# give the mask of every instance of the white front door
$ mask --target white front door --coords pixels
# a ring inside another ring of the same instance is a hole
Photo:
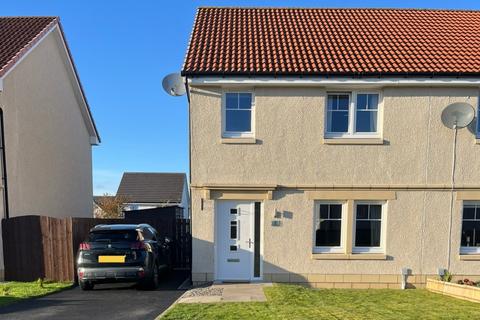
[[[216,212],[216,231],[217,271],[216,280],[235,281],[248,281],[254,278],[253,270],[254,256],[254,217],[255,203],[250,201],[217,201]]]

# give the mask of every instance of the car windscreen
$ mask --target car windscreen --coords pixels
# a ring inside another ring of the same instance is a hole
[[[90,242],[134,242],[140,240],[138,232],[135,230],[102,230],[100,231],[94,231],[89,233],[88,240]]]

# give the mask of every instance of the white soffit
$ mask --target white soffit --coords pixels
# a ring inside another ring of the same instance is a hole
[[[364,87],[402,86],[453,86],[480,87],[480,78],[448,78],[444,77],[434,78],[389,78],[385,77],[379,78],[357,78],[359,79],[334,77],[329,78],[323,77],[308,77],[304,78],[296,77],[238,77],[233,76],[231,77],[194,77],[188,79],[189,85],[196,86],[289,86],[304,86],[337,87],[347,86],[351,88],[355,86]]]

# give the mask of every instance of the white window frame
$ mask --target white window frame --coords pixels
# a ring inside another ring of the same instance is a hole
[[[255,94],[253,90],[225,90],[222,94],[222,138],[251,138],[255,137]],[[226,93],[247,93],[251,94],[252,99],[251,112],[251,131],[226,131]]]
[[[460,254],[464,255],[473,254],[480,254],[480,247],[465,247],[461,246],[461,240],[463,229],[463,220],[464,222],[463,216],[463,212],[465,205],[475,205],[480,207],[480,201],[463,201],[462,204],[461,218],[460,231]],[[468,219],[466,220],[470,220],[472,219]],[[475,221],[477,220],[472,220]]]
[[[346,239],[347,217],[347,201],[315,201],[314,210],[313,220],[312,243],[313,248],[312,253],[343,253],[345,250]],[[340,242],[340,246],[333,246],[335,247],[327,246],[316,246],[316,222],[319,218],[320,210],[320,205],[324,205],[326,204],[330,205],[333,204],[339,204],[342,206],[341,219],[341,229],[340,231],[341,235]]]
[[[386,241],[387,203],[386,201],[354,201],[353,223],[352,234],[352,253],[385,253]],[[359,247],[355,246],[356,236],[357,211],[357,205],[361,204],[381,205],[381,219],[380,246],[376,247]]]
[[[324,131],[325,138],[382,138],[383,118],[383,96],[381,91],[377,90],[330,90],[326,92],[325,100]],[[357,95],[360,94],[378,94],[377,123],[377,132],[364,132],[356,133],[356,113]],[[332,94],[342,94],[349,95],[348,124],[348,131],[344,133],[334,132],[328,132],[328,96]]]
[[[475,120],[476,120],[476,139],[480,139],[480,104],[480,92],[479,95],[477,97],[478,102],[477,103],[476,114],[477,116]]]

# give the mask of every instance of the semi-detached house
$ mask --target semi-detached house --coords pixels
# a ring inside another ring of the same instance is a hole
[[[370,9],[208,8],[200,8],[197,13],[182,72],[186,79],[189,96],[193,257],[193,281],[261,281],[309,283],[317,287],[400,287],[402,269],[408,269],[410,286],[422,287],[428,275],[436,275],[439,269],[448,269],[455,275],[476,279],[480,277],[480,152],[476,119],[469,127],[458,131],[455,182],[452,187],[452,131],[441,124],[441,112],[452,102],[468,103],[477,111],[480,82],[480,11]]]

